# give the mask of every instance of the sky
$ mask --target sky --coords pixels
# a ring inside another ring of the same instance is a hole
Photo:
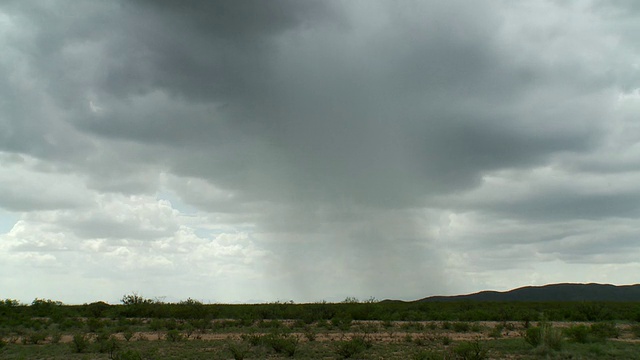
[[[0,295],[27,303],[39,297],[75,304],[103,301],[115,303],[130,292],[170,302],[192,298],[206,303],[342,301],[345,297],[412,300],[425,297],[562,282],[637,283],[640,272],[640,41],[640,3],[630,0],[551,1],[543,0],[362,1],[231,0],[213,1],[91,0],[21,1],[3,0],[0,5]]]

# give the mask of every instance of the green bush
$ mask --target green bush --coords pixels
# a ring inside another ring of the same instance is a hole
[[[423,350],[416,352],[412,357],[413,360],[440,360],[444,358],[443,355],[433,351]]]
[[[585,325],[575,325],[565,329],[564,333],[570,340],[579,343],[588,343],[604,341],[609,338],[617,338],[620,334],[620,330],[612,323],[596,323],[588,327]]]
[[[307,340],[307,341],[312,342],[316,340],[316,333],[312,328],[308,327],[304,329],[304,335]]]
[[[262,320],[258,322],[257,325],[260,328],[267,328],[276,329],[281,328],[283,327],[283,323],[280,321],[276,320],[262,321]]]
[[[598,322],[600,323],[595,323],[590,326],[590,332],[596,339],[600,340],[604,340],[610,338],[618,338],[620,335],[620,331],[614,323],[608,322]]]
[[[293,358],[298,347],[299,339],[294,336],[282,333],[272,333],[265,336],[263,340],[265,344],[269,346],[277,353],[281,353]]]
[[[453,330],[456,332],[467,332],[469,331],[471,327],[470,327],[469,323],[465,322],[457,322],[453,323]]]
[[[586,343],[591,342],[590,330],[587,326],[583,325],[574,325],[564,330],[565,335],[573,342],[582,343]]]
[[[263,336],[259,334],[241,334],[241,339],[249,343],[250,345],[255,346],[262,344],[263,340]]]
[[[336,353],[343,358],[347,359],[359,354],[368,349],[372,347],[372,343],[368,340],[363,337],[355,337],[350,340],[339,343],[336,349]]]
[[[547,327],[543,327],[544,331],[543,338],[544,344],[553,350],[557,351],[561,350],[564,341],[562,331],[558,329],[549,326]]]
[[[137,351],[131,350],[125,350],[123,351],[114,353],[112,357],[113,360],[143,360],[143,358],[141,354]]]
[[[541,345],[542,341],[542,328],[540,327],[530,327],[525,330],[525,331],[523,336],[525,341],[529,344],[534,347]]]
[[[544,323],[537,327],[531,327],[525,330],[524,337],[525,341],[534,347],[539,347],[541,346],[550,348],[550,349],[558,351],[562,348],[563,340],[563,336],[562,332],[558,329],[554,328],[548,323]]]
[[[502,333],[504,329],[504,326],[501,324],[496,324],[494,328],[488,333],[489,337],[497,339],[498,338],[502,337]]]
[[[451,344],[452,343],[452,339],[450,337],[446,336],[443,336],[440,338],[442,345],[447,346]]]
[[[249,352],[249,350],[244,344],[240,343],[230,342],[232,343],[227,344],[227,349],[231,354],[234,359],[235,360],[242,360],[246,357]]]
[[[81,329],[84,325],[82,321],[78,319],[71,318],[67,318],[58,323],[58,328],[61,330],[77,329]]]
[[[77,353],[81,353],[85,351],[88,347],[89,345],[89,341],[87,337],[83,334],[75,334],[72,339],[70,346],[73,352]]]
[[[352,318],[347,314],[339,314],[341,315],[337,315],[331,319],[331,325],[343,331],[346,331],[350,329],[352,324]]]
[[[104,323],[99,319],[95,318],[89,318],[87,321],[87,327],[89,332],[97,332],[104,327]]]
[[[473,342],[463,342],[456,345],[453,351],[457,359],[464,360],[483,360],[488,358],[488,349],[484,348],[482,344],[478,340]]]
[[[97,339],[96,343],[98,347],[98,352],[103,353],[108,353],[110,357],[111,358],[112,358],[114,353],[119,349],[119,345],[116,339],[112,336],[108,336],[105,340],[105,338]]]
[[[23,343],[28,344],[38,344],[46,339],[47,335],[47,333],[42,331],[33,331],[23,337]]]
[[[60,341],[62,337],[62,333],[58,331],[53,331],[51,335],[51,343],[54,344],[58,344]]]
[[[133,336],[134,335],[132,331],[128,330],[123,333],[123,338],[128,342],[130,341]]]
[[[183,336],[178,330],[174,329],[172,330],[167,331],[166,336],[166,340],[170,342],[178,342],[183,340]]]

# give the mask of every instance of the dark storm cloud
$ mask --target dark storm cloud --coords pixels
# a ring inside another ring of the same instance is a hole
[[[0,151],[27,154],[49,164],[51,173],[72,174],[83,190],[126,195],[112,202],[126,204],[129,195],[171,192],[188,206],[195,206],[211,218],[250,232],[255,245],[276,254],[267,272],[281,275],[279,289],[290,286],[293,293],[321,297],[320,291],[341,287],[341,276],[328,276],[316,290],[305,279],[318,278],[329,268],[356,278],[362,293],[372,289],[382,277],[389,297],[401,287],[400,278],[420,292],[422,273],[430,273],[433,288],[446,289],[443,268],[457,259],[437,242],[444,232],[430,229],[446,211],[481,214],[491,225],[484,236],[470,236],[482,223],[452,224],[452,248],[460,241],[461,253],[487,245],[488,252],[530,231],[533,226],[574,220],[597,221],[637,218],[639,193],[625,184],[607,189],[604,181],[579,183],[574,189],[565,180],[637,171],[634,105],[618,108],[617,97],[638,87],[637,40],[629,36],[637,26],[620,9],[635,6],[629,3],[426,1],[375,2],[371,1],[135,1],[99,2],[6,2],[0,7],[5,28],[0,45],[8,50],[0,56],[0,75],[9,86],[0,88]],[[54,218],[79,238],[124,238],[127,232],[147,240],[179,233],[181,219],[164,227],[140,228],[145,219],[120,220],[106,213],[120,211],[106,205],[106,211],[74,222],[75,214]],[[525,245],[548,243],[583,232],[558,229],[527,240]],[[0,200],[8,209],[38,209],[37,204],[0,192]],[[536,169],[547,168],[566,182],[537,187]],[[574,247],[595,245],[577,236],[562,248],[564,259]],[[504,171],[503,183],[487,188],[491,176]],[[520,224],[500,234],[501,218]],[[613,159],[621,150],[626,157]]]
[[[357,203],[396,207],[420,205],[429,194],[474,187],[483,171],[536,164],[557,151],[579,151],[592,146],[598,130],[589,112],[568,121],[565,113],[583,112],[581,101],[555,113],[534,108],[523,118],[520,106],[530,106],[532,88],[555,87],[557,74],[533,63],[524,65],[511,61],[495,34],[502,20],[484,5],[410,3],[408,7],[377,7],[380,24],[367,25],[354,14],[337,16],[337,3],[260,2],[256,3],[202,2],[177,3],[140,1],[74,9],[88,14],[92,27],[84,19],[70,17],[59,7],[41,10],[34,37],[40,54],[31,58],[34,67],[62,90],[50,93],[67,105],[77,104],[65,118],[79,130],[110,138],[153,143],[163,146],[156,150],[169,156],[152,160],[176,172],[210,179],[218,185],[246,193],[249,198],[289,202],[293,199],[324,203],[347,198]],[[582,83],[567,86],[564,95],[583,97],[591,90]],[[554,130],[557,122],[568,122],[587,125]],[[590,76],[576,69],[565,74],[570,79]],[[86,76],[75,76],[77,63]],[[456,21],[447,22],[440,19],[455,15]]]
[[[640,193],[634,192],[620,192],[612,194],[595,194],[573,193],[550,193],[513,204],[497,208],[502,216],[518,217],[551,221],[563,219],[596,219],[622,217],[627,218],[637,218],[640,214]],[[493,209],[489,205],[485,210],[489,211]]]

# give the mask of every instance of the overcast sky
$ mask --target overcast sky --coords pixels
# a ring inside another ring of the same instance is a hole
[[[134,290],[145,297],[177,301],[190,297],[204,302],[339,301],[346,297],[413,300],[431,295],[462,293],[559,282],[637,283],[640,265],[640,3],[635,1],[371,1],[144,1],[3,1],[0,9],[0,297],[30,302],[38,296],[75,304],[101,300],[113,303]]]

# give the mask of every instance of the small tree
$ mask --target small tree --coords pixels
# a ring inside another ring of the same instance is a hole
[[[132,294],[130,294],[124,295],[121,301],[124,305],[135,305],[152,304],[154,301],[151,299],[147,299],[140,295],[136,292],[132,292]]]

